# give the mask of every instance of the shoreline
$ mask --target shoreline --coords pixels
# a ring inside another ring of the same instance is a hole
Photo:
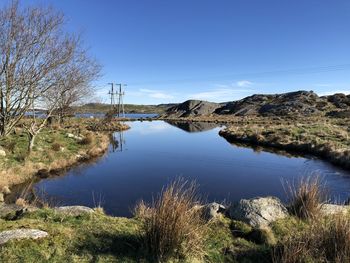
[[[39,180],[59,175],[61,175],[71,168],[87,163],[92,162],[104,156],[110,146],[111,140],[110,133],[112,132],[112,129],[103,130],[91,132],[94,137],[92,144],[77,146],[80,143],[74,139],[74,146],[79,148],[73,152],[66,152],[67,156],[59,156],[62,151],[54,152],[53,161],[47,163],[41,162],[36,163],[32,160],[25,160],[22,164],[20,163],[4,169],[0,173],[1,178],[0,185],[0,193],[4,196],[6,201],[9,195],[12,195],[3,190],[6,189],[10,189],[10,192],[17,192],[12,190],[16,188],[23,188],[24,185],[30,184],[36,180]],[[122,124],[113,126],[115,131],[129,129],[129,126]],[[65,128],[61,131],[66,137],[70,130]],[[44,154],[49,154],[44,150],[39,150]],[[73,146],[67,144],[67,148]]]

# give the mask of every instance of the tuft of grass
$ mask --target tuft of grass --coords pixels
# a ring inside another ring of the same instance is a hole
[[[61,144],[60,144],[56,142],[57,143],[54,143],[52,144],[51,149],[56,152],[60,151],[61,149]]]
[[[93,142],[93,138],[91,134],[87,134],[80,142],[81,145],[89,145]]]
[[[319,216],[321,211],[322,204],[326,202],[327,199],[326,188],[319,176],[307,176],[300,179],[297,185],[286,182],[286,191],[290,202],[289,207],[290,212],[296,216],[301,219],[313,219]]]
[[[160,262],[166,262],[171,259],[179,260],[194,259],[203,259],[205,252],[205,237],[207,230],[207,224],[201,216],[196,207],[199,203],[199,199],[196,193],[197,188],[195,183],[189,183],[181,179],[177,179],[165,188],[151,206],[147,206],[142,201],[136,208],[136,217],[142,221],[141,233],[145,241],[145,245],[151,257]]]
[[[272,253],[273,257],[273,262],[291,263],[308,262],[333,262],[337,263],[346,262],[350,262],[350,217],[339,214],[331,217],[319,220],[314,220],[307,229],[297,234],[289,235],[274,248]]]

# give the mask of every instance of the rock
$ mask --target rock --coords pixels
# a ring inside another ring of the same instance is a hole
[[[0,147],[0,157],[6,157],[6,154],[5,150]]]
[[[70,138],[74,138],[76,136],[74,134],[68,133],[67,132],[67,137]]]
[[[78,141],[81,141],[83,138],[79,136],[77,136],[71,133],[67,133],[67,137],[70,138],[74,139]]]
[[[0,202],[4,202],[4,194],[2,193],[0,193]]]
[[[0,232],[0,244],[4,244],[12,240],[25,239],[37,239],[44,238],[48,236],[48,234],[47,232],[35,229],[14,229],[16,230],[11,230]]]
[[[211,203],[210,203],[203,206],[201,210],[205,219],[208,220],[214,219],[220,216],[225,213],[226,209],[225,206],[222,205],[215,202]]]
[[[271,222],[284,218],[288,216],[288,212],[285,206],[281,202],[278,198],[272,197],[265,197],[263,198],[243,199],[239,202],[233,205],[228,209],[228,213],[229,217],[235,220],[239,220],[244,222],[256,228],[262,228],[268,226]]]
[[[86,214],[90,214],[94,212],[94,210],[88,207],[82,206],[61,206],[63,207],[58,207],[54,208],[54,211],[60,214],[72,216],[78,216]]]
[[[340,213],[345,214],[349,212],[350,211],[350,207],[349,205],[345,205],[327,204],[323,204],[321,208],[321,213],[325,215],[329,215],[338,214]]]
[[[25,208],[14,204],[6,204],[4,203],[0,205],[0,218],[4,219],[11,220],[15,219],[22,215],[25,211]]]

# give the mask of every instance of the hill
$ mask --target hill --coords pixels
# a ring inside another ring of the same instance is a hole
[[[124,106],[126,114],[127,113],[156,113],[160,114],[165,113],[168,108],[173,106],[176,104],[170,104],[148,105],[141,105],[129,104],[125,104]],[[89,103],[84,105],[75,107],[74,110],[77,113],[105,113],[109,111],[111,107],[110,104],[98,103]]]
[[[311,116],[324,115],[341,117],[345,117],[349,116],[350,108],[350,95],[338,94],[320,97],[312,91],[297,91],[287,93],[267,95],[262,94],[258,94],[247,97],[240,100],[224,103],[216,103],[204,101],[193,100],[189,100],[169,108],[166,112],[165,117],[186,117],[195,116],[218,115],[251,116]]]

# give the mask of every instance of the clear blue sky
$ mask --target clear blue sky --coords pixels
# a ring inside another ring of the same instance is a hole
[[[107,83],[112,81],[127,83],[126,102],[145,104],[173,102],[180,102],[190,98],[203,99],[213,101],[226,101],[238,99],[256,93],[277,93],[302,89],[313,90],[320,94],[339,92],[350,93],[350,0],[171,0],[25,0],[24,3],[49,3],[66,14],[68,19],[67,28],[73,31],[82,31],[86,45],[90,47],[90,52],[102,63],[104,76],[98,81],[98,95],[101,101],[108,102]]]

